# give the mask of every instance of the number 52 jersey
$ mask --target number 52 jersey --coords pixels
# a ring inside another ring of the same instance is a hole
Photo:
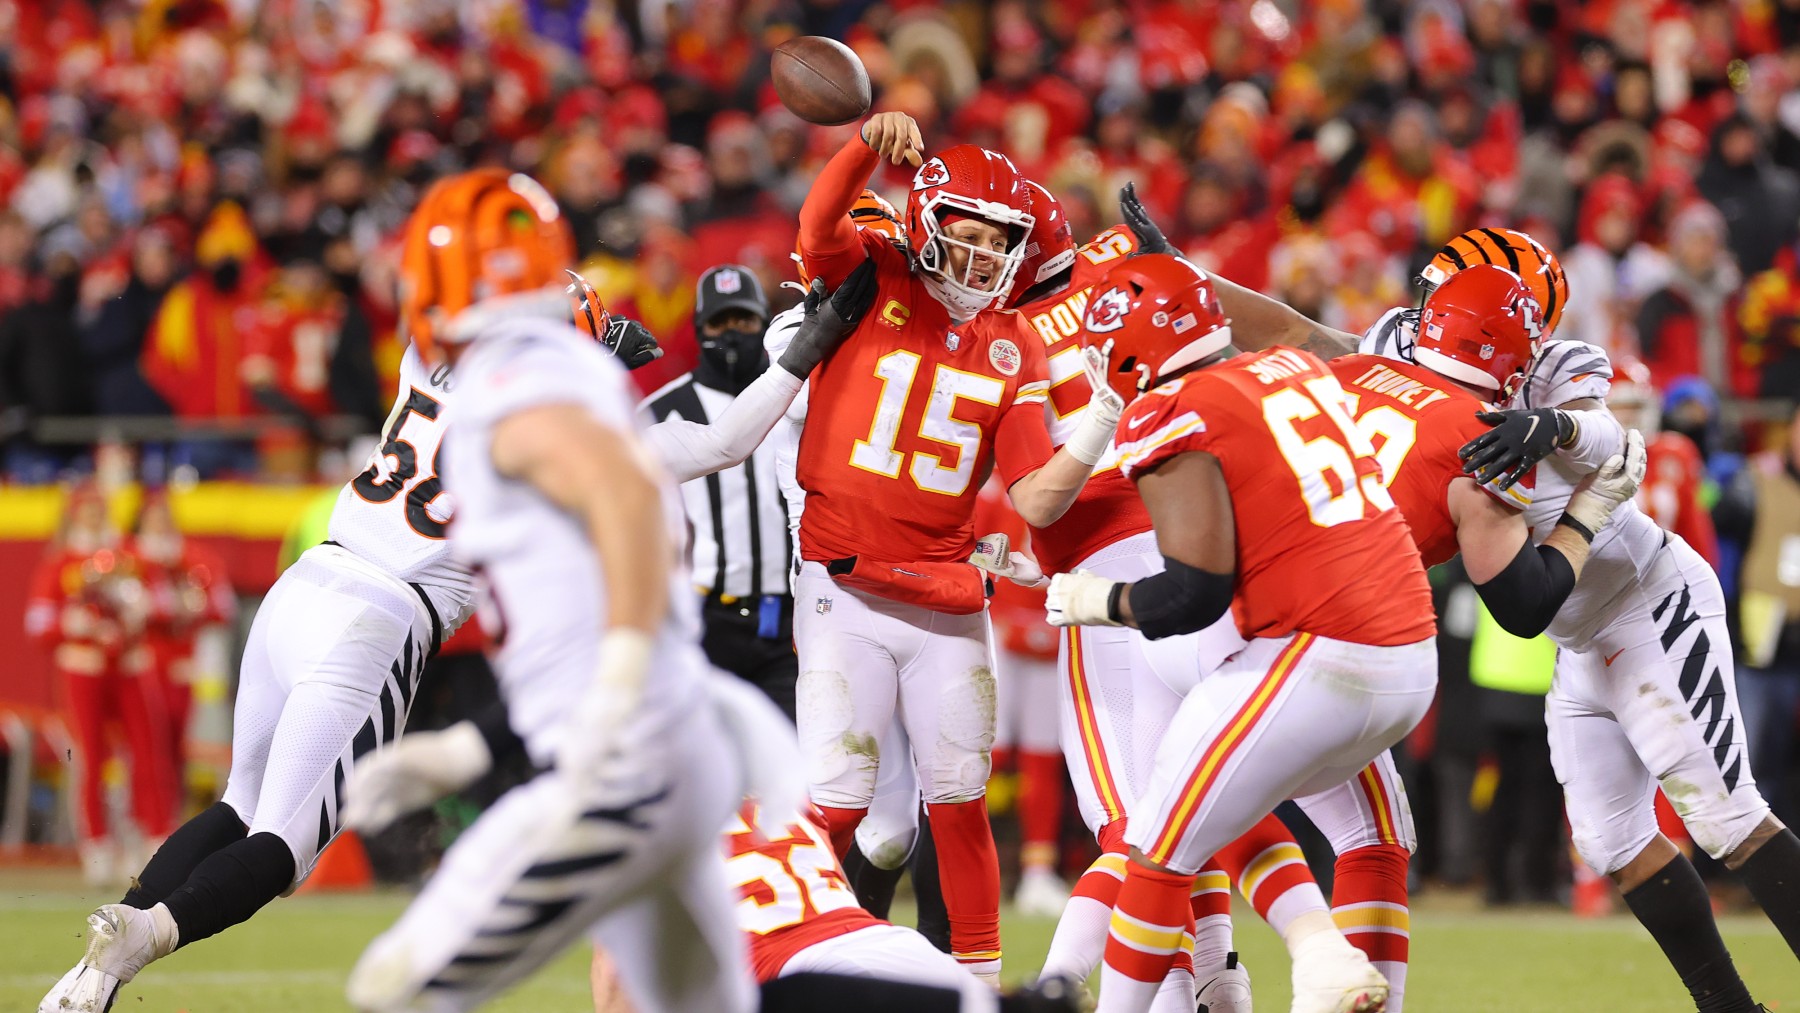
[[[1336,377],[1315,356],[1279,347],[1236,357],[1163,384],[1126,407],[1116,440],[1121,470],[1133,480],[1184,452],[1206,452],[1217,459],[1229,490],[1236,542],[1236,591],[1232,609],[1244,637],[1280,638],[1298,631],[1369,646],[1395,646],[1418,642],[1435,634],[1434,610],[1419,553],[1385,486],[1371,445],[1347,415],[1344,393]]]
[[[452,498],[443,488],[440,451],[443,435],[452,418],[453,382],[448,366],[429,371],[414,346],[409,345],[401,364],[398,396],[383,429],[382,442],[365,470],[341,488],[329,525],[329,539],[401,580],[448,589],[465,608],[474,591],[470,571],[452,559],[445,534],[454,510]],[[457,617],[444,615],[444,621],[453,626]]]

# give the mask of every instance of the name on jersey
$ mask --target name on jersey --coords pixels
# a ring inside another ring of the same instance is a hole
[[[1090,289],[1084,288],[1045,311],[1033,314],[1029,319],[1030,324],[1048,346],[1052,346],[1065,339],[1073,337],[1081,332],[1083,320],[1090,296]]]
[[[1297,352],[1289,349],[1278,349],[1265,357],[1248,365],[1246,370],[1266,385],[1311,371],[1311,364]]]
[[[1437,401],[1448,398],[1448,394],[1441,390],[1418,381],[1383,365],[1375,365],[1353,381],[1353,385],[1375,393],[1381,393],[1416,409],[1421,409]]]

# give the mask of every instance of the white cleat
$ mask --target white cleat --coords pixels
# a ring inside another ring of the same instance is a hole
[[[1237,952],[1229,952],[1224,967],[1210,974],[1197,975],[1197,980],[1201,982],[1197,990],[1198,1013],[1252,1013],[1252,997],[1250,977],[1246,969],[1239,964]]]
[[[1305,946],[1304,951],[1295,954],[1292,970],[1293,1000],[1291,1013],[1384,1013],[1389,992],[1388,982],[1362,952],[1338,937],[1318,940],[1321,945]]]
[[[1032,868],[1023,872],[1014,895],[1014,903],[1020,913],[1029,916],[1048,918],[1059,918],[1070,897],[1070,890],[1054,872],[1041,868]]]
[[[112,1007],[120,986],[131,981],[144,966],[172,951],[177,940],[173,922],[161,924],[167,917],[117,904],[103,906],[88,916],[89,933],[86,953],[81,962],[66,974],[38,1005],[38,1013],[104,1013]]]

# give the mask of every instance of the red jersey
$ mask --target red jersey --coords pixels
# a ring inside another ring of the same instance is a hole
[[[726,828],[725,839],[728,872],[740,896],[735,911],[740,930],[745,931],[753,969],[759,983],[777,978],[785,964],[806,947],[865,927],[886,924],[860,907],[821,827],[808,818],[778,826],[762,821],[758,805],[746,800]]]
[[[996,464],[1008,487],[1050,457],[1043,407],[1049,382],[1041,345],[1022,340],[1010,318],[986,313],[963,325],[953,325],[946,311],[882,234],[860,232],[864,252],[877,262],[879,285],[873,307],[850,337],[812,374],[807,419],[797,453],[797,477],[806,494],[799,539],[804,560],[825,562],[856,556],[899,564],[966,561],[973,547],[972,521],[977,493]]]
[[[145,633],[156,665],[164,670],[192,658],[196,634],[207,625],[228,622],[236,615],[236,601],[223,560],[205,548],[183,538],[177,557],[171,561],[159,560],[140,543],[131,545],[140,562],[149,608]]]
[[[1329,366],[1344,388],[1349,411],[1362,435],[1371,443],[1389,493],[1405,519],[1425,567],[1437,566],[1459,552],[1456,528],[1449,513],[1447,492],[1451,483],[1463,475],[1458,451],[1465,443],[1490,429],[1474,416],[1486,407],[1479,398],[1420,365],[1369,355],[1351,355],[1334,359]],[[1529,503],[1525,482],[1502,493],[1484,485],[1480,487],[1521,512]]]
[[[139,562],[127,548],[109,547],[94,551],[53,550],[39,565],[32,578],[25,617],[25,630],[29,638],[52,653],[54,665],[65,671],[94,676],[117,668],[138,671],[150,660],[141,649],[143,617]]]
[[[1308,353],[1280,347],[1232,358],[1159,386],[1127,407],[1116,440],[1121,469],[1130,478],[1187,452],[1206,452],[1218,460],[1230,493],[1236,540],[1236,591],[1232,609],[1244,637],[1282,637],[1298,631],[1373,647],[1421,642],[1436,632],[1430,589],[1410,534],[1382,483],[1374,452],[1345,411],[1343,389],[1323,363]]]
[[[1663,431],[1648,443],[1646,476],[1637,493],[1639,507],[1660,526],[1680,536],[1712,565],[1717,566],[1718,558],[1717,537],[1709,512],[1701,500],[1701,489],[1705,476],[1704,462],[1692,440],[1680,433]]]
[[[1050,382],[1047,422],[1052,448],[1064,446],[1081,421],[1092,392],[1083,370],[1081,350],[1082,325],[1092,286],[1116,263],[1136,250],[1135,236],[1126,228],[1118,225],[1079,249],[1067,289],[1023,306],[1011,314],[1030,336],[1022,340],[1039,340],[1046,353]],[[1031,529],[1034,553],[1045,573],[1067,572],[1102,548],[1151,529],[1150,517],[1131,482],[1119,472],[1115,455],[1105,455],[1066,513],[1047,527]]]

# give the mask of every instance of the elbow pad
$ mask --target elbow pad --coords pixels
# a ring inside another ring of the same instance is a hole
[[[1546,546],[1533,546],[1528,539],[1508,566],[1488,582],[1475,585],[1478,594],[1497,623],[1510,634],[1523,638],[1535,637],[1545,631],[1575,586],[1576,577],[1570,564],[1560,551]]]
[[[1232,602],[1235,579],[1234,574],[1220,574],[1196,568],[1166,555],[1164,572],[1130,584],[1127,592],[1135,623],[1145,637],[1152,640],[1199,631],[1212,624],[1228,610]]]

